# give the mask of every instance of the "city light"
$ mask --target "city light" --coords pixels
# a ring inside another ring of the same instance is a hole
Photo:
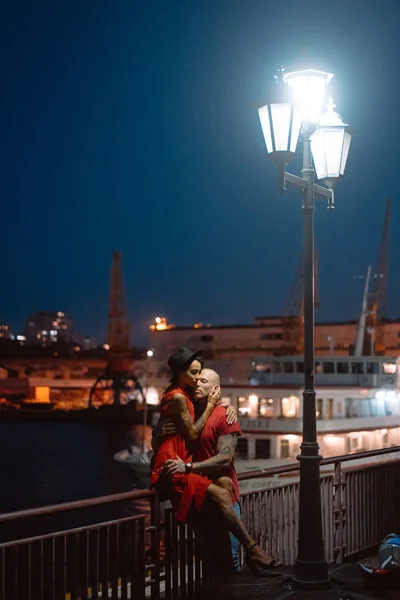
[[[153,331],[161,331],[174,328],[176,326],[168,324],[167,320],[165,317],[161,317],[157,316],[159,317],[155,317],[154,322],[155,323],[150,325],[150,330]]]
[[[153,350],[149,350],[147,351],[147,355],[149,358],[153,357],[154,353]]]

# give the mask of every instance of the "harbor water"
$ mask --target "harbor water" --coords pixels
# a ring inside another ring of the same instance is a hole
[[[126,468],[115,461],[112,455],[132,443],[141,444],[144,429],[137,425],[123,424],[2,421],[0,425],[0,514],[128,491],[138,489],[140,485]],[[75,526],[87,520],[87,516],[78,515],[76,510],[68,513],[47,517],[48,527],[44,527],[46,518],[37,517],[34,523],[27,523],[22,530],[15,523],[1,526],[0,540],[35,534],[47,528],[61,529]],[[145,511],[147,507],[142,503],[111,504],[101,509],[91,509],[91,518],[107,519]],[[145,439],[150,440],[151,431],[148,427]]]

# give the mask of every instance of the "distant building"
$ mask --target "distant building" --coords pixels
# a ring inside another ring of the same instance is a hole
[[[58,341],[63,341],[67,343],[73,343],[73,337],[74,323],[73,319],[62,311],[41,311],[31,316],[27,319],[25,332],[26,338],[26,343],[32,345],[39,344],[43,346],[49,345]]]
[[[83,350],[90,350],[95,348],[99,345],[97,341],[92,337],[84,334],[74,333],[72,337],[72,339],[73,343],[80,347]]]
[[[13,334],[9,325],[5,324],[0,324],[0,339],[9,339],[14,340],[15,338],[14,334]]]
[[[158,317],[154,324],[150,326],[150,346],[158,359],[165,358],[179,347],[186,346],[193,350],[202,349],[207,360],[247,360],[251,357],[282,354],[287,336],[287,326],[284,318],[272,316],[254,318],[254,323],[237,325],[205,325],[201,323],[196,323],[191,326],[177,326],[168,324],[167,319]],[[351,354],[356,340],[358,322],[354,321],[346,322],[325,322],[317,323],[315,327],[315,346],[317,355],[332,355],[343,356]],[[387,355],[400,356],[400,320],[383,322],[384,342]]]

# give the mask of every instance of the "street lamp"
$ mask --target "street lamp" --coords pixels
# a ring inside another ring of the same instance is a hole
[[[282,192],[289,186],[299,189],[302,195],[304,262],[304,379],[303,404],[303,436],[300,453],[298,457],[300,470],[298,551],[293,580],[300,586],[308,588],[322,587],[330,583],[324,549],[320,487],[320,457],[317,439],[316,398],[314,371],[315,367],[314,320],[314,197],[324,197],[328,202],[328,208],[334,208],[334,185],[344,174],[351,138],[346,125],[335,111],[333,101],[328,102],[325,113],[321,116],[325,101],[325,90],[333,75],[325,72],[310,70],[287,73],[281,68],[274,87],[275,95],[267,105],[259,109],[259,116],[269,157],[278,165],[280,187]],[[285,172],[285,167],[294,157],[299,137],[303,139],[303,164],[300,177]],[[317,176],[328,188],[314,183],[315,169]]]

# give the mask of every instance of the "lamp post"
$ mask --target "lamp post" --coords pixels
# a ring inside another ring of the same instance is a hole
[[[304,380],[303,403],[303,431],[301,452],[298,457],[300,470],[298,550],[293,580],[297,585],[308,589],[327,586],[329,580],[324,548],[320,486],[320,457],[317,438],[316,399],[314,372],[315,365],[314,314],[314,201],[317,196],[328,200],[328,208],[334,208],[334,185],[344,174],[351,138],[346,125],[335,111],[332,98],[326,106],[326,112],[321,116],[325,101],[325,90],[333,74],[310,70],[287,73],[281,68],[274,87],[275,96],[267,105],[259,109],[259,116],[269,157],[279,166],[279,183],[282,193],[288,185],[297,189],[302,193],[304,261]],[[300,177],[287,173],[284,168],[294,157],[300,136],[303,142],[303,163]],[[315,174],[327,187],[314,183]]]

